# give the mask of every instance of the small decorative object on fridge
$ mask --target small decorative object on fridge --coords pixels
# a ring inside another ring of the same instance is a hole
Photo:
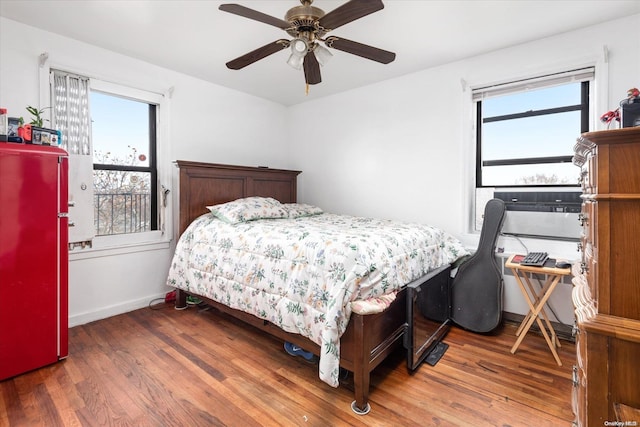
[[[4,137],[0,139],[1,141],[5,141],[7,140],[8,130],[8,120],[7,109],[3,108],[0,108],[0,135]]]
[[[18,129],[21,125],[20,120],[19,118],[12,117],[8,117],[8,133],[7,135],[11,137],[17,137],[18,135]]]
[[[21,136],[24,140],[27,143],[39,145],[52,145],[56,146],[60,144],[59,143],[60,132],[56,130],[45,128],[37,127],[30,124],[25,124],[18,130],[21,130]]]

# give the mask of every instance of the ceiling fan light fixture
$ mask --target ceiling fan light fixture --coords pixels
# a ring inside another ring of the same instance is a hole
[[[301,38],[296,38],[291,41],[291,47],[292,53],[302,56],[304,56],[306,53],[308,49],[308,42],[305,40]]]
[[[303,69],[302,68],[302,67],[304,60],[304,56],[298,56],[292,53],[289,57],[287,61],[287,64],[293,68],[297,70]]]
[[[324,66],[325,65],[330,61],[333,56],[333,55],[328,49],[323,46],[316,44],[313,51],[320,65]]]
[[[287,60],[287,64],[296,69],[299,70],[303,67],[304,58],[307,54],[309,45],[307,41],[301,38],[297,38],[290,41],[291,54]]]

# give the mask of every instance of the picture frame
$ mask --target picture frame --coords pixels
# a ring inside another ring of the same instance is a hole
[[[18,129],[20,126],[20,119],[18,118],[12,117],[8,117],[8,135],[6,136],[13,136],[17,137],[18,135]]]

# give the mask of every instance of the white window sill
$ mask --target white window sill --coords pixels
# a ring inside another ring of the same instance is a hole
[[[79,247],[75,247],[69,251],[69,260],[73,261],[107,256],[120,255],[131,253],[149,251],[168,249],[172,241],[166,233],[164,235],[159,231],[152,232],[95,237],[92,242],[92,246],[83,248]]]
[[[579,252],[577,252],[577,241],[558,240],[527,237],[516,238],[508,235],[500,235],[496,243],[496,251],[499,253],[512,254],[516,253],[523,254],[529,251],[539,251],[548,252],[550,257],[555,258],[561,258],[573,261],[579,258]],[[465,233],[461,239],[466,248],[473,252],[477,249],[479,242],[480,232]]]

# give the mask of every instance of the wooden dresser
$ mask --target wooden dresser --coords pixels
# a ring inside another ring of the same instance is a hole
[[[573,299],[577,321],[576,336],[577,361],[574,370],[573,406],[576,419],[574,426],[606,426],[607,421],[640,422],[640,420],[616,420],[616,408],[621,405],[640,409],[640,127],[585,133],[577,140],[573,162],[581,168],[581,176],[583,205],[580,219],[584,230],[578,247],[582,254],[581,263],[573,266],[574,282]]]

